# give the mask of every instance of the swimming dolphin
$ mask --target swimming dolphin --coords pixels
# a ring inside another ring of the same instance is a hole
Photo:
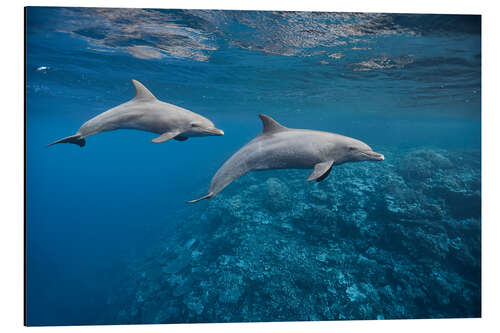
[[[146,87],[136,80],[132,80],[136,90],[136,96],[131,100],[102,113],[84,123],[74,135],[58,140],[48,145],[49,146],[60,143],[71,143],[76,144],[82,147],[85,145],[85,138],[92,135],[107,131],[119,129],[135,129],[162,134],[151,141],[157,143],[164,142],[173,139],[183,141],[190,137],[209,136],[220,136],[224,134],[222,130],[215,128],[214,124],[206,118],[200,115],[180,107],[167,103],[158,100]]]
[[[214,197],[234,180],[249,172],[257,170],[282,169],[314,169],[306,181],[315,180],[319,182],[325,179],[331,171],[333,165],[339,165],[346,162],[365,161],[384,161],[384,155],[374,152],[367,144],[355,139],[337,134],[319,131],[300,129],[293,129],[284,127],[267,115],[259,114],[263,124],[263,129],[262,133],[245,145],[228,159],[216,173],[211,182],[208,194],[198,199],[186,202],[191,203]]]

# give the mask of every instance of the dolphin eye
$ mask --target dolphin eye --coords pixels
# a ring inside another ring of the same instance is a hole
[[[199,127],[199,125],[195,123],[193,123],[192,122],[191,127]]]
[[[356,148],[352,147],[347,148],[351,151],[356,150],[354,149]]]

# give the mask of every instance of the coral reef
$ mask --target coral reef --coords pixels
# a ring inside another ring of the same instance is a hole
[[[133,294],[115,319],[121,323],[217,322],[412,318],[479,317],[481,312],[481,268],[480,264],[481,194],[480,153],[423,148],[409,151],[383,150],[387,160],[382,163],[361,163],[336,166],[329,177],[321,183],[306,183],[307,171],[289,170],[254,173],[241,178],[212,200],[192,208],[190,217],[178,224],[172,236],[164,241],[156,254],[149,261],[131,266],[132,277],[125,282],[123,288]]]

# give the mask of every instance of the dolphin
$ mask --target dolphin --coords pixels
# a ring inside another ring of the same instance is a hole
[[[347,162],[364,161],[384,161],[384,155],[373,151],[368,145],[356,139],[333,133],[313,130],[286,128],[267,115],[261,114],[259,116],[263,124],[263,132],[240,149],[227,160],[212,178],[208,193],[203,197],[186,202],[191,203],[214,197],[233,181],[247,173],[253,171],[276,169],[314,169],[306,181],[322,181],[328,176],[334,164],[339,165]]]
[[[220,136],[225,133],[221,130],[216,128],[210,120],[200,115],[180,107],[159,100],[142,84],[136,80],[132,80],[136,90],[136,96],[131,100],[106,111],[100,114],[84,123],[74,135],[66,137],[49,144],[48,146],[60,143],[71,143],[79,145],[81,147],[85,146],[85,138],[102,132],[120,129],[133,129],[146,131],[161,134],[161,135],[151,140],[156,143],[164,142],[173,139],[183,141],[190,137],[211,136]]]

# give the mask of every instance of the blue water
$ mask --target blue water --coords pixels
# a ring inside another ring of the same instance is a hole
[[[109,9],[28,7],[26,15],[26,147],[27,325],[36,325],[362,319],[476,317],[481,315],[481,17],[477,16]],[[336,167],[322,184],[305,183],[308,171],[282,170],[245,175],[213,199],[189,206],[183,202],[206,194],[211,177],[228,157],[262,130],[257,114],[266,113],[288,127],[325,130],[358,138],[386,156],[385,162],[348,164]],[[135,96],[131,79],[138,79],[161,100],[189,109],[211,119],[226,135],[152,144],[155,134],[128,130],[109,132],[89,137],[84,148],[67,144],[45,148],[48,143],[74,133],[86,120]]]

